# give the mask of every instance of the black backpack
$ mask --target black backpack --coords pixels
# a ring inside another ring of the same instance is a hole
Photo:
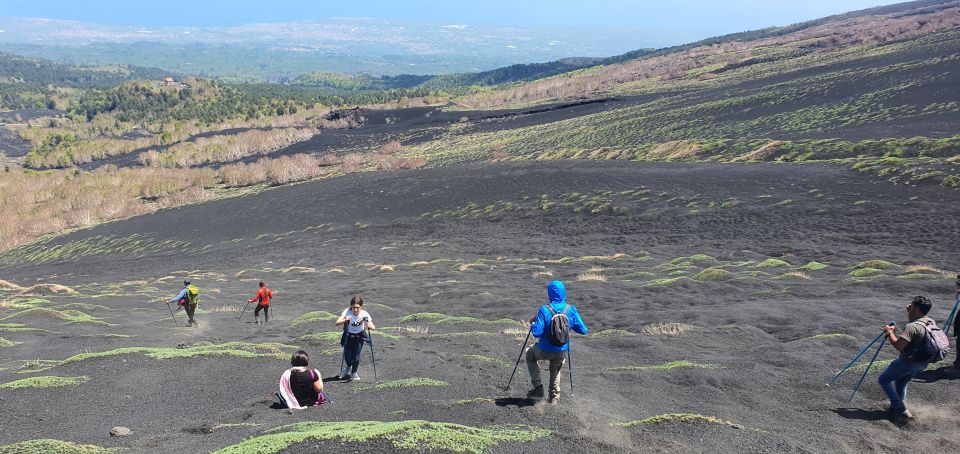
[[[571,304],[567,304],[565,309],[559,313],[554,310],[550,305],[545,305],[551,314],[550,327],[550,331],[548,334],[548,339],[553,346],[561,347],[567,344],[569,340],[569,320],[566,314],[569,310]]]

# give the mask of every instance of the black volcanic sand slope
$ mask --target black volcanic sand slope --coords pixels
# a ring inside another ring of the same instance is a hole
[[[162,212],[81,231],[0,254],[3,311],[0,317],[0,408],[5,420],[0,446],[43,438],[142,452],[207,452],[237,445],[226,452],[400,452],[415,448],[466,452],[625,451],[711,452],[886,452],[908,444],[925,450],[960,443],[955,394],[958,378],[932,369],[911,385],[908,403],[919,419],[901,428],[883,418],[884,399],[872,370],[854,401],[847,401],[858,371],[843,375],[830,389],[823,384],[891,319],[903,323],[905,304],[914,293],[933,297],[933,317],[942,323],[953,301],[950,269],[959,261],[960,203],[956,191],[898,187],[849,170],[819,165],[652,164],[595,161],[502,164],[347,176]],[[510,391],[503,390],[526,333],[523,323],[545,299],[545,283],[561,278],[590,328],[590,336],[573,336],[574,396],[564,369],[563,395],[558,406],[526,401],[529,375],[522,364]],[[340,348],[332,319],[355,294],[362,294],[380,330],[374,336],[378,383],[366,350],[358,383],[326,382],[331,404],[293,414],[270,407],[271,395],[292,351],[304,347],[326,379],[338,374]],[[172,296],[187,277],[203,292],[198,328],[175,326],[161,298]],[[262,278],[276,293],[270,324],[254,326],[250,309],[238,323],[239,312]],[[109,437],[112,426],[130,427],[130,437]],[[893,358],[889,345],[879,355],[882,362]]]

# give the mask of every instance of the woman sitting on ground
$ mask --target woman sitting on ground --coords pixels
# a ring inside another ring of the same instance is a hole
[[[291,357],[291,363],[293,367],[285,371],[280,378],[280,392],[274,394],[280,399],[280,403],[287,406],[291,410],[298,410],[313,406],[318,406],[326,403],[327,399],[323,392],[323,381],[319,372],[315,369],[308,369],[308,355],[304,350],[299,350]]]

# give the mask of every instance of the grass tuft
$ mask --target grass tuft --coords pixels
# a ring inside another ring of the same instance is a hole
[[[372,388],[379,390],[397,388],[417,387],[422,386],[445,387],[450,385],[443,381],[420,377],[409,378],[389,381],[377,384]]]
[[[646,325],[641,329],[641,333],[647,335],[679,336],[691,331],[694,327],[690,325],[679,323],[669,322],[671,323],[655,323]]]
[[[774,279],[787,280],[809,280],[810,278],[809,274],[799,271],[793,271],[791,272],[785,273],[775,277]]]
[[[806,264],[798,268],[802,270],[813,271],[821,270],[829,266],[828,265],[815,261],[811,261]]]
[[[291,328],[295,328],[304,325],[328,321],[335,321],[339,316],[326,311],[313,311],[302,315],[295,319],[290,325]]]
[[[450,423],[441,423],[418,420],[388,422],[374,421],[304,422],[278,427],[234,445],[219,450],[214,454],[271,454],[283,451],[291,446],[310,440],[324,441],[329,440],[339,440],[344,443],[360,443],[373,439],[383,439],[392,444],[394,448],[404,450],[463,452],[480,454],[503,442],[531,442],[547,437],[551,431],[527,426],[496,426],[480,428]]]
[[[882,273],[882,270],[869,267],[864,268],[859,268],[852,271],[847,274],[852,277],[867,277],[875,274]]]
[[[758,268],[768,268],[784,266],[788,266],[791,265],[787,262],[779,259],[769,258],[760,263],[755,266]]]
[[[224,355],[248,358],[257,358],[264,357],[284,360],[288,359],[291,352],[295,351],[298,347],[277,343],[253,343],[237,341],[218,344],[205,343],[183,348],[129,347],[124,347],[106,351],[81,353],[59,361],[46,361],[40,362],[34,367],[29,367],[33,371],[39,371],[66,364],[97,358],[109,357],[126,354],[143,354],[151,358],[160,360],[206,356]]]
[[[637,365],[612,367],[603,369],[605,371],[645,371],[649,370],[660,371],[668,371],[676,369],[687,368],[715,369],[721,366],[714,364],[708,364],[696,363],[685,360],[680,360],[654,365]]]
[[[60,387],[80,384],[92,380],[87,376],[67,377],[53,376],[37,376],[0,384],[0,389],[44,388]]]
[[[601,337],[626,336],[635,336],[636,334],[626,330],[618,329],[608,329],[594,333],[589,337],[594,338]]]
[[[623,423],[616,424],[622,427],[628,428],[640,425],[654,425],[663,423],[674,422],[688,423],[691,422],[702,422],[723,425],[734,426],[734,423],[715,417],[689,413],[669,413],[650,417],[641,420],[637,420]]]
[[[707,268],[692,276],[692,279],[698,281],[718,281],[727,280],[733,278],[734,274],[719,268]]]
[[[606,282],[608,277],[604,275],[597,272],[588,272],[582,273],[577,275],[575,280],[578,282],[587,281],[591,281]]]
[[[11,347],[19,344],[22,342],[19,342],[11,341],[2,337],[0,337],[0,347]]]
[[[861,262],[855,265],[855,268],[865,269],[870,268],[881,270],[897,269],[901,266],[884,260],[870,260],[868,261]]]
[[[103,448],[98,446],[78,444],[65,441],[50,439],[34,439],[7,445],[0,446],[0,454],[109,454],[119,452],[123,448]]]
[[[87,323],[105,325],[110,325],[98,318],[76,310],[58,310],[40,307],[34,307],[10,315],[1,319],[0,321],[8,320],[14,318],[29,316],[36,316],[49,317],[64,320],[68,323]]]

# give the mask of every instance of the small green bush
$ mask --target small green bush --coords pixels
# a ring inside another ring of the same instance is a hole
[[[791,265],[787,262],[779,259],[769,258],[760,263],[755,266],[758,268],[767,268],[785,266]]]

